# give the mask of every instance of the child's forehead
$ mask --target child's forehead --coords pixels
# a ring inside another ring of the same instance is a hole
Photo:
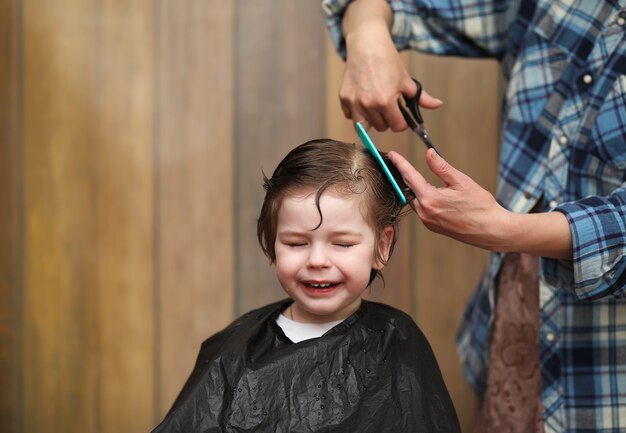
[[[363,218],[368,222],[370,213],[368,205],[371,198],[363,191],[358,189],[350,188],[344,185],[332,185],[322,191],[319,197],[319,203],[322,207],[325,196],[347,201],[354,205]],[[310,186],[308,187],[299,187],[291,190],[285,193],[277,210],[279,213],[286,200],[294,202],[298,205],[307,203],[314,204],[317,195],[320,190],[320,186]]]
[[[298,201],[305,201],[311,198],[315,199],[319,192],[320,201],[327,195],[337,198],[359,203],[359,205],[366,205],[366,194],[360,189],[351,188],[345,185],[331,185],[320,193],[321,186],[306,186],[294,188],[286,192],[283,197],[282,202],[286,199],[292,199]]]

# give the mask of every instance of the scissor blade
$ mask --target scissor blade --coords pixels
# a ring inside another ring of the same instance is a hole
[[[412,128],[412,129],[424,143],[428,148],[432,148],[433,149],[441,156],[441,154],[430,138],[428,132],[425,127],[421,124],[417,124],[415,128]]]

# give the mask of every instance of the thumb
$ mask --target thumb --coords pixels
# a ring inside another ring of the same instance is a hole
[[[419,101],[419,105],[424,108],[430,109],[434,109],[439,108],[444,102],[437,98],[430,95],[426,90],[422,89],[421,95]],[[401,89],[402,94],[408,97],[414,97],[417,91],[417,87],[415,83],[407,72],[406,78]]]
[[[424,108],[431,109],[435,109],[440,107],[443,103],[444,102],[439,99],[434,97],[429,94],[424,90],[422,90],[421,99],[420,97],[419,105]]]
[[[429,149],[427,152],[427,158],[426,158],[429,169],[447,185],[445,186],[451,187],[460,184],[464,176],[464,175],[453,167],[433,149]]]

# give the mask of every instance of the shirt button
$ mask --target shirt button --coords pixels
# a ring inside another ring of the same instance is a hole
[[[621,16],[620,15],[616,21],[619,26],[624,26],[626,23],[626,19],[623,17]]]
[[[530,192],[526,191],[525,190],[523,194],[524,196],[527,200],[531,198],[532,196],[532,194]]]
[[[565,145],[568,143],[568,137],[565,135],[561,135],[558,139],[559,143],[564,146]]]
[[[550,332],[547,332],[545,336],[546,340],[551,343],[552,342],[555,340],[555,336],[554,333]]]
[[[592,75],[587,73],[588,74],[583,75],[582,79],[583,83],[587,84],[591,84],[593,81],[593,77]]]
[[[558,202],[555,200],[551,200],[549,203],[549,207],[552,209],[554,209],[556,206],[557,208]]]

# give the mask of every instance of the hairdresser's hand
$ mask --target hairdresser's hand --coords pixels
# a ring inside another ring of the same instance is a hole
[[[378,132],[391,128],[394,132],[406,129],[407,125],[396,103],[401,95],[413,97],[418,89],[406,69],[393,43],[389,30],[391,19],[391,12],[385,0],[361,0],[350,4],[343,20],[343,26],[347,52],[346,66],[339,96],[345,116],[355,122],[364,121],[365,127],[373,126]],[[420,105],[426,108],[437,108],[443,103],[423,90],[420,100]]]
[[[389,157],[399,170],[408,186],[412,189],[416,196],[411,205],[425,226],[432,231],[443,234],[466,243],[491,250],[498,250],[505,246],[506,240],[503,232],[509,217],[509,212],[498,204],[493,196],[468,177],[451,166],[433,150],[427,151],[427,163],[432,172],[443,180],[446,186],[438,188],[431,184],[402,157],[395,152],[390,152]]]
[[[559,212],[524,214],[512,213],[498,204],[492,195],[481,187],[469,177],[453,167],[433,150],[429,149],[426,154],[428,168],[446,184],[442,187],[436,187],[428,182],[410,163],[396,152],[390,152],[389,157],[402,175],[405,182],[417,196],[410,204],[424,224],[430,230],[478,247],[498,252],[525,252],[560,259],[572,259],[572,244],[569,224],[565,216]]]

